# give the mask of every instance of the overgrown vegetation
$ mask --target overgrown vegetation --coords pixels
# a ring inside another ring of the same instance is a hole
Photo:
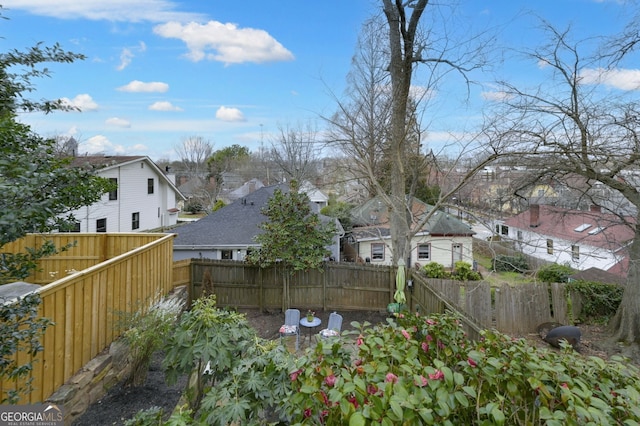
[[[562,265],[555,263],[548,265],[543,267],[538,270],[537,275],[538,279],[544,282],[549,283],[565,283],[568,281],[568,277],[575,271],[568,265]]]
[[[29,377],[32,370],[32,358],[44,349],[40,340],[47,327],[54,324],[50,320],[39,316],[38,309],[41,299],[38,293],[31,293],[19,298],[15,303],[4,304],[4,300],[0,299],[0,356],[0,380],[3,389],[0,395],[0,404],[16,404],[23,395],[28,395],[32,388],[32,378]],[[20,351],[28,356],[15,357]]]
[[[566,289],[571,294],[576,293],[580,295],[581,309],[579,319],[583,322],[590,322],[607,323],[611,317],[615,314],[622,300],[624,288],[618,285],[595,282],[579,281],[575,281],[567,284]]]

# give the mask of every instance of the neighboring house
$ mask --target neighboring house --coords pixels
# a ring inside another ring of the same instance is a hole
[[[226,204],[232,203],[236,200],[246,196],[251,193],[265,186],[262,181],[256,178],[253,178],[246,182],[241,186],[231,191],[224,191],[220,193],[220,197],[224,200]]]
[[[309,182],[310,181],[306,181],[301,184],[300,191],[306,193],[309,198],[311,202],[317,205],[319,210],[328,205],[329,197],[316,187]]]
[[[456,262],[461,260],[473,264],[472,238],[474,233],[470,226],[448,213],[441,211],[436,211],[411,241],[411,250],[408,256],[407,265],[422,266],[431,262],[437,262],[448,268],[453,268]],[[393,262],[388,210],[380,198],[375,197],[353,210],[352,215],[354,228],[349,238],[351,247],[355,248],[356,260],[379,265],[391,265]],[[417,225],[433,207],[415,198],[412,207],[413,227]]]
[[[631,217],[625,218],[627,225],[616,215],[604,213],[596,206],[587,211],[567,209],[558,207],[533,204],[528,210],[504,221],[503,234],[515,242],[516,246],[524,253],[540,259],[561,264],[566,264],[580,271],[596,268],[621,276],[626,276],[627,249],[634,236],[633,229],[627,224],[634,224],[636,220]]]
[[[198,258],[237,260],[243,260],[248,251],[259,247],[255,240],[256,236],[264,231],[259,226],[268,219],[261,211],[267,205],[275,190],[279,189],[284,192],[289,192],[288,184],[281,184],[262,187],[197,221],[180,227],[171,231],[178,234],[174,241],[174,260]],[[339,258],[339,242],[343,232],[339,222],[335,220],[338,229],[333,245],[329,247],[335,260]],[[316,205],[311,203],[313,212],[318,212]],[[334,220],[321,215],[323,221]]]
[[[103,196],[97,203],[77,209],[73,213],[77,221],[75,232],[141,232],[176,225],[179,211],[177,203],[185,199],[174,183],[172,175],[167,175],[147,156],[83,156],[73,159],[72,167],[81,167],[94,170],[96,175],[114,181],[117,185],[117,189]]]

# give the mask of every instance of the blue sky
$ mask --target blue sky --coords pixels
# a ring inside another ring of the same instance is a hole
[[[63,98],[83,111],[49,114],[21,114],[19,118],[43,136],[70,135],[80,141],[80,153],[104,153],[112,155],[147,155],[154,159],[177,159],[173,148],[189,136],[200,136],[211,141],[217,150],[236,143],[257,151],[262,141],[267,146],[279,127],[313,121],[322,129],[321,115],[329,115],[336,110],[335,97],[341,97],[362,22],[381,11],[381,0],[248,0],[242,1],[178,0],[2,0],[6,20],[0,21],[0,48],[3,52],[13,48],[24,49],[39,42],[46,44],[60,43],[64,49],[84,54],[88,59],[70,64],[52,64],[53,78],[34,81],[38,89],[31,97],[53,99]],[[458,31],[467,31],[467,27],[496,29],[501,46],[530,47],[540,41],[534,13],[561,27],[571,24],[577,38],[608,34],[619,29],[634,12],[620,0],[460,0]],[[495,86],[491,82],[502,77],[525,83],[540,77],[540,68],[513,53],[507,53],[491,74],[475,74],[476,84],[469,93],[452,77],[435,95],[433,112],[425,118],[430,124],[428,136],[433,144],[444,143],[451,134],[464,139],[464,132],[471,131]],[[610,76],[610,87],[637,90],[640,71],[632,63]]]

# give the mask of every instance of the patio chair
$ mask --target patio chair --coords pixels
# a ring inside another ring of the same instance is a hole
[[[295,335],[296,337],[295,349],[298,350],[299,346],[300,326],[299,327],[300,315],[300,311],[297,309],[287,309],[285,312],[285,320],[284,324],[279,329],[281,343],[283,337],[287,336],[291,336]]]
[[[340,334],[343,318],[339,313],[334,312],[330,314],[327,327],[318,333],[321,338],[326,338],[339,336]]]

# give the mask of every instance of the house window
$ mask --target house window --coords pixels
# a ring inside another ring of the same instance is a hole
[[[523,240],[523,234],[521,230],[518,230],[517,233],[517,241],[521,243]]]
[[[107,220],[106,218],[96,219],[96,232],[107,232]]]
[[[153,194],[154,192],[154,180],[155,179],[151,178],[147,180],[147,193],[149,194]]]
[[[547,253],[551,255],[553,254],[554,250],[553,244],[553,240],[551,239],[547,239],[546,243],[547,249]]]
[[[232,260],[232,256],[233,252],[232,250],[221,250],[221,259],[224,260]]]
[[[502,225],[501,230],[501,234],[504,235],[508,236],[509,232],[509,227],[505,225]]]
[[[117,200],[118,198],[118,190],[117,185],[118,181],[117,178],[109,178],[109,181],[115,185],[115,189],[109,192],[108,199],[111,200]]]
[[[421,260],[429,260],[430,258],[430,244],[419,244],[417,249],[418,253],[418,259]]]
[[[579,250],[579,246],[577,245],[573,245],[571,246],[572,256],[572,260],[577,261],[579,260],[580,256]]]
[[[139,229],[140,225],[140,213],[138,212],[134,212],[136,213],[132,213],[132,230]]]
[[[377,243],[375,244],[371,244],[371,260],[374,261],[383,261],[384,259],[384,244]]]

